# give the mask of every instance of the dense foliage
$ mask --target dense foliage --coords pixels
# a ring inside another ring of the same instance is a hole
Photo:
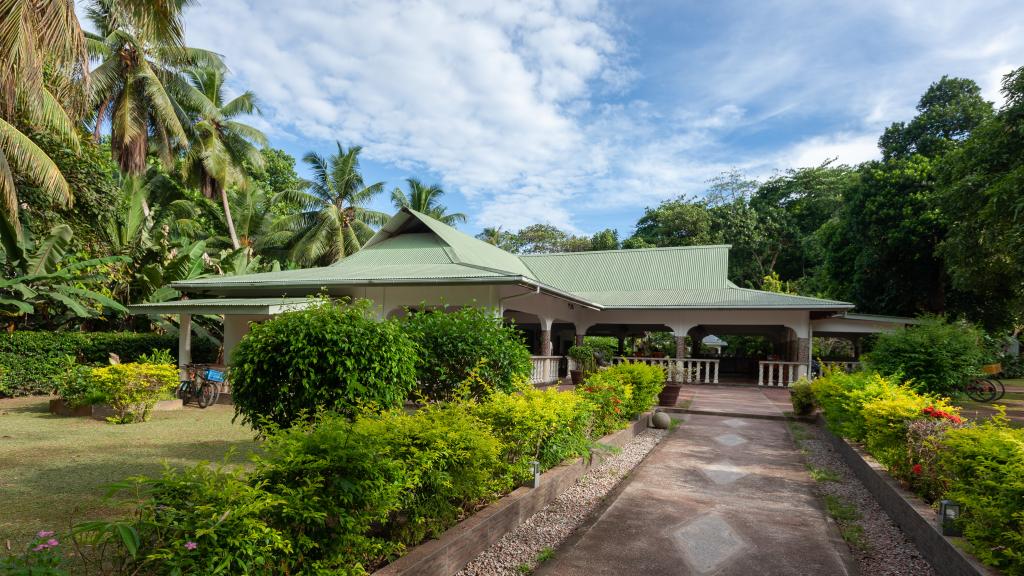
[[[610,433],[621,428],[623,424],[654,404],[664,385],[665,373],[661,367],[638,363],[625,363],[591,373],[583,383],[577,387],[577,393],[591,403],[593,428],[596,435],[602,435]]]
[[[255,324],[233,352],[230,376],[236,415],[260,430],[271,424],[283,427],[326,410],[352,416],[360,409],[381,410],[401,406],[415,385],[417,349],[395,321],[379,321],[372,316],[369,301],[337,302],[325,301],[315,302],[304,310],[282,314],[263,323]]]
[[[81,365],[104,365],[109,363],[109,354],[115,354],[124,362],[134,362],[155,349],[177,351],[177,336],[169,334],[118,332],[72,332],[16,331],[9,334],[0,334],[0,396],[17,396],[31,394],[46,394],[52,392],[63,378],[68,356]],[[213,362],[217,356],[217,349],[209,341],[196,339],[193,348],[193,359],[197,362]]]
[[[531,372],[530,352],[515,326],[505,324],[487,308],[467,306],[453,310],[433,309],[411,311],[402,321],[402,328],[417,347],[416,377],[419,383],[419,392],[426,398],[432,400],[450,399],[459,385],[467,380],[472,372],[480,378],[473,381],[499,390],[511,391],[513,383],[520,378],[529,376]],[[482,396],[486,391],[476,383],[469,392],[475,396]]]
[[[813,381],[812,387],[830,428],[838,434],[859,442],[895,477],[903,481],[929,502],[950,498],[963,506],[957,523],[963,529],[969,550],[985,563],[998,568],[1005,574],[1024,575],[1024,558],[1020,554],[1024,530],[1024,430],[1011,428],[1002,413],[981,422],[966,422],[944,398],[920,394],[897,380],[870,373],[845,374],[833,373]]]
[[[971,378],[978,376],[985,359],[984,340],[981,331],[966,323],[949,323],[938,317],[927,317],[919,320],[918,324],[878,336],[871,353],[865,356],[865,360],[872,369],[885,374],[899,374],[908,379],[916,390],[949,395],[958,393]]]
[[[114,411],[114,415],[108,419],[112,422],[124,424],[148,420],[151,412],[157,401],[167,398],[177,385],[179,381],[178,367],[172,364],[165,364],[141,362],[139,363],[123,363],[92,369],[91,377],[95,388]]]

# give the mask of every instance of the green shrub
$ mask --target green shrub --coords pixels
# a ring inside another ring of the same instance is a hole
[[[892,383],[887,379],[875,373],[864,371],[849,374],[838,371],[826,371],[825,375],[814,380],[811,385],[816,400],[825,415],[827,427],[838,435],[858,441],[863,441],[866,433],[862,411],[863,404],[881,395]]]
[[[1007,378],[1024,378],[1024,355],[1012,356],[1014,355],[1005,355],[1001,360],[1003,367],[1003,376]]]
[[[106,394],[99,389],[92,375],[92,367],[76,363],[75,357],[67,356],[57,364],[61,369],[56,381],[56,392],[65,403],[72,408],[82,406],[105,403],[107,399]]]
[[[949,488],[945,496],[962,504],[960,523],[972,552],[985,563],[998,568],[1006,575],[1017,576],[1024,575],[1024,474],[1024,430],[1010,428],[1005,417],[997,416],[978,425],[949,429],[942,437],[938,454],[940,472]]]
[[[473,413],[482,420],[503,443],[503,459],[509,468],[506,474],[509,488],[532,477],[530,461],[538,461],[542,469],[546,470],[570,458],[587,455],[589,446],[590,416],[587,403],[574,392],[560,392],[554,387],[541,391],[528,383],[515,393],[497,392],[472,407]]]
[[[110,353],[118,354],[122,362],[136,362],[139,357],[156,349],[177,350],[177,336],[151,333],[111,332],[66,332],[16,331],[10,334],[0,333],[0,397],[52,393],[65,372],[65,357],[72,356],[79,364],[94,365],[107,365]],[[197,362],[212,362],[216,360],[219,347],[204,339],[194,338],[193,343],[193,359]]]
[[[259,482],[251,485],[242,469],[213,468],[207,462],[180,470],[167,468],[160,478],[137,477],[114,486],[132,495],[141,494],[132,518],[115,522],[88,522],[76,526],[75,530],[82,543],[114,542],[115,547],[86,546],[83,551],[93,564],[106,565],[110,571],[103,573],[166,575],[188,574],[231,575],[235,574],[270,575],[286,573],[292,547],[287,535],[268,523],[272,511],[284,504],[284,499],[267,492]],[[101,552],[106,553],[100,559],[88,557]]]
[[[574,368],[586,374],[593,372],[597,367],[596,357],[597,351],[590,345],[585,343],[575,345],[570,347],[567,352],[568,357],[574,361]]]
[[[654,405],[665,384],[666,374],[662,367],[640,363],[626,362],[605,369],[604,371],[620,378],[625,386],[630,387],[631,392],[627,400],[621,405],[622,411],[621,416],[628,421],[634,419]]]
[[[404,331],[418,346],[418,359],[416,373],[420,391],[426,399],[445,400],[452,398],[455,390],[475,370],[482,381],[495,390],[511,391],[517,378],[530,376],[532,368],[530,354],[519,331],[513,326],[506,325],[488,309],[473,307],[465,307],[455,310],[436,310],[412,311],[402,321]],[[476,396],[486,395],[486,390],[475,389],[470,392]]]
[[[401,406],[415,382],[415,347],[394,321],[377,321],[370,316],[370,302],[363,300],[351,304],[322,302],[301,311],[285,313],[263,323],[255,324],[234,350],[230,372],[236,416],[261,431],[267,423],[285,426],[323,410],[338,412],[351,417],[361,408],[378,410]]]
[[[908,426],[907,439],[908,463],[911,469],[907,480],[912,490],[930,503],[941,499],[948,490],[947,482],[943,480],[939,466],[940,453],[942,442],[948,429],[963,425],[944,418],[929,418],[911,421]]]
[[[271,433],[257,462],[254,478],[286,502],[274,511],[273,523],[289,535],[294,547],[292,573],[323,573],[362,574],[401,552],[405,545],[417,543],[424,535],[436,535],[455,522],[467,507],[492,496],[501,463],[498,458],[502,446],[481,421],[470,414],[464,405],[426,407],[412,416],[398,411],[357,417],[354,421],[338,416],[324,416],[318,422]]]
[[[91,377],[96,389],[117,414],[107,420],[117,423],[132,423],[148,420],[152,409],[158,400],[166,397],[178,384],[178,368],[171,364],[157,364],[127,363],[92,369]]]
[[[798,416],[808,416],[814,411],[815,405],[815,399],[811,383],[806,378],[802,378],[790,386],[791,401],[794,413]]]
[[[915,390],[945,395],[958,394],[971,377],[978,375],[985,358],[983,333],[972,325],[960,322],[948,323],[939,317],[924,317],[919,324],[910,326],[891,333],[879,335],[872,351],[864,357],[869,368],[884,374],[901,374]]]

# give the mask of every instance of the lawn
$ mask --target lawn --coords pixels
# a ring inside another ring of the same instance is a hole
[[[244,462],[255,445],[252,431],[247,427],[232,423],[232,406],[219,405],[203,410],[191,407],[178,411],[155,413],[151,421],[139,424],[115,425],[87,418],[67,418],[50,415],[47,411],[48,398],[0,399],[0,492],[3,496],[0,517],[0,551],[8,539],[15,548],[25,543],[39,530],[66,530],[71,523],[91,519],[117,516],[118,510],[114,503],[104,501],[104,485],[137,474],[158,475],[166,463],[172,466],[185,466],[204,460],[219,462],[233,448],[232,462]]]

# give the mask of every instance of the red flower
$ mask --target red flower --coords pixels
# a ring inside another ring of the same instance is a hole
[[[915,475],[921,475],[922,473],[922,468],[921,464],[914,464],[912,468],[912,473]]]

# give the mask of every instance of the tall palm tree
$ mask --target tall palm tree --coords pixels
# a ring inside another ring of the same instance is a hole
[[[346,149],[338,142],[337,153],[325,158],[314,152],[308,153],[303,159],[314,172],[308,190],[298,193],[304,210],[285,219],[282,224],[291,226],[296,232],[291,249],[291,258],[302,265],[333,263],[359,250],[362,244],[373,234],[372,225],[383,225],[390,217],[385,213],[368,209],[366,205],[383,191],[384,182],[366,185],[359,170],[360,145]]]
[[[152,146],[167,167],[172,164],[174,152],[189,146],[186,128],[188,121],[183,108],[202,111],[206,115],[212,113],[182,75],[185,70],[198,66],[224,67],[220,57],[209,51],[186,47],[181,44],[179,20],[141,19],[138,12],[124,7],[121,0],[95,0],[88,10],[89,17],[100,34],[88,34],[90,53],[103,62],[91,72],[93,85],[92,103],[96,111],[94,138],[98,139],[106,121],[110,122],[112,154],[122,172],[136,177],[146,171],[147,156]],[[157,5],[181,8],[187,0],[158,0]]]
[[[54,162],[18,126],[17,119],[34,128],[54,133],[75,150],[79,147],[74,125],[79,111],[76,105],[88,84],[88,61],[85,40],[75,13],[73,0],[0,0],[0,225],[4,230],[3,239],[22,239],[15,175],[19,175],[37,187],[55,204],[69,206],[73,198],[67,182]],[[4,240],[3,245],[10,253],[17,252],[17,247]]]
[[[395,208],[409,208],[432,217],[448,225],[453,226],[457,223],[466,223],[466,215],[462,213],[447,213],[447,207],[440,203],[440,197],[445,194],[444,190],[437,184],[426,186],[417,179],[413,178],[407,178],[409,193],[407,194],[399,188],[393,189],[391,197]]]
[[[184,159],[183,171],[208,199],[219,199],[224,213],[224,220],[233,249],[237,250],[241,247],[227,192],[229,186],[246,186],[249,180],[245,167],[261,168],[264,162],[258,148],[267,144],[267,137],[259,130],[236,120],[237,116],[258,113],[254,93],[248,91],[227,102],[224,93],[224,69],[220,67],[205,67],[186,71],[193,94],[190,100],[200,105],[194,112],[195,120],[189,129],[193,144]]]

